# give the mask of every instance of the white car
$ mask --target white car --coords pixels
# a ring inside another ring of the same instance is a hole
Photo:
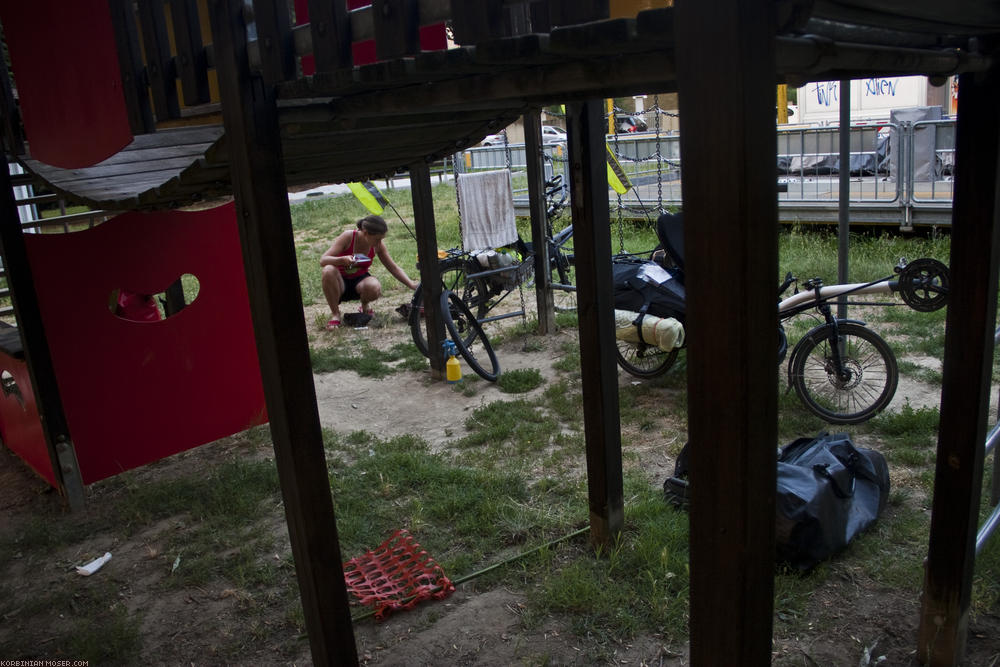
[[[567,138],[567,134],[565,130],[556,126],[542,125],[542,137],[543,143],[555,143],[566,142]]]
[[[503,145],[505,137],[505,130],[501,130],[500,132],[493,134],[489,135],[482,140],[481,145],[486,146]]]

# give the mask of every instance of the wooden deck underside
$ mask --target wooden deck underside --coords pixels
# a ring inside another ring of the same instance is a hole
[[[279,119],[286,176],[289,186],[350,181],[390,174],[420,161],[434,161],[478,143],[532,108],[569,101],[675,90],[673,9],[643,11],[634,19],[614,19],[554,29],[551,33],[523,35],[306,77],[278,85]],[[176,128],[136,137],[131,145],[102,163],[83,169],[58,169],[21,155],[23,165],[66,198],[105,210],[177,207],[232,194],[228,151],[221,125]],[[914,32],[894,33],[895,39],[919,46],[890,51],[878,45],[889,33],[883,28],[852,27],[813,16],[804,26],[793,14],[780,19],[789,24],[776,46],[779,75],[792,82],[921,73],[944,76],[960,71],[985,69],[988,59],[955,47],[963,38]],[[839,39],[801,32],[804,27],[827,30]],[[957,29],[970,33],[990,25],[988,21],[971,28],[961,25]],[[902,26],[912,29],[923,25],[919,19],[908,19]]]

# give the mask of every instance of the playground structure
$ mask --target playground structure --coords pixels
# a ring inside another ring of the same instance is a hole
[[[5,150],[66,200],[130,214],[94,230],[98,243],[124,263],[90,292],[77,274],[53,296],[40,282],[57,264],[21,231],[8,175],[0,237],[26,366],[11,366],[4,402],[24,400],[24,430],[43,442],[54,483],[79,504],[87,480],[136,463],[112,457],[90,477],[91,450],[76,414],[78,394],[65,388],[100,371],[65,365],[52,312],[64,305],[67,290],[84,292],[91,312],[116,289],[159,292],[183,273],[195,274],[202,286],[196,301],[159,323],[113,322],[131,330],[187,325],[216,294],[208,269],[185,265],[204,238],[181,240],[180,264],[139,271],[159,250],[130,256],[129,225],[142,237],[154,234],[134,216],[163,216],[156,231],[172,238],[184,205],[232,195],[236,205],[212,209],[226,240],[241,250],[245,297],[231,285],[220,288],[223,301],[249,306],[248,349],[255,348],[313,656],[317,665],[357,663],[311,374],[287,200],[288,186],[375,177],[410,170],[419,252],[434,257],[436,245],[428,163],[471,146],[524,114],[528,154],[541,154],[539,106],[565,102],[577,274],[591,534],[595,544],[609,544],[623,529],[623,496],[610,285],[604,98],[650,91],[679,92],[689,293],[689,435],[691,442],[691,655],[693,664],[721,663],[738,654],[747,665],[769,662],[773,595],[773,450],[759,443],[776,442],[775,348],[758,344],[773,333],[776,230],[774,84],[899,74],[961,75],[955,159],[967,176],[955,182],[951,280],[956,298],[949,312],[937,476],[917,656],[931,665],[960,661],[968,616],[996,304],[997,246],[996,201],[999,91],[995,46],[1000,30],[1000,10],[991,4],[962,0],[950,4],[946,22],[931,0],[679,1],[677,5],[605,0],[383,0],[349,11],[345,3],[296,0],[293,22],[289,2],[161,1],[6,2],[0,12],[17,90],[2,85]],[[142,342],[143,356],[110,349],[107,363],[125,374],[86,415],[105,426],[130,380],[156,385],[157,375],[144,373],[146,359],[181,349],[179,339]],[[219,420],[214,407],[181,405],[183,420],[210,409],[212,418],[182,445],[264,419],[251,397],[240,401],[233,421]],[[439,281],[426,262],[420,279],[430,288],[428,350],[442,350]],[[527,160],[534,242],[544,234],[541,160]],[[191,371],[176,392],[226,371],[194,363],[194,350],[174,364]],[[72,360],[112,343],[99,337],[71,351]],[[700,109],[698,101],[728,90],[728,105]],[[722,310],[743,313],[723,331],[712,323]],[[129,450],[117,429],[97,446]],[[552,312],[544,278],[539,284],[540,313]],[[733,386],[742,388],[721,408],[712,397]],[[442,378],[445,358],[432,353],[432,372]],[[77,253],[84,233],[59,240]],[[458,47],[445,49],[445,21]],[[116,316],[103,304],[108,327]]]

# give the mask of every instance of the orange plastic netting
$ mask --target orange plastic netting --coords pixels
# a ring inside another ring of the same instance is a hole
[[[389,611],[411,608],[421,601],[429,599],[442,599],[454,592],[454,585],[445,575],[442,569],[420,546],[405,529],[400,529],[373,551],[352,559],[344,564],[345,581],[348,589],[363,605],[374,607],[376,620],[382,620]]]

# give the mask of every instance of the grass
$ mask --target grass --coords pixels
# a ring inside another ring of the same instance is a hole
[[[596,554],[584,538],[562,539],[589,523],[579,343],[570,339],[554,349],[550,381],[537,369],[509,370],[500,376],[504,400],[481,401],[442,446],[433,448],[416,434],[384,439],[365,431],[324,431],[328,475],[334,499],[343,559],[375,547],[404,525],[452,578],[469,578],[469,588],[510,587],[527,596],[521,624],[530,631],[557,615],[587,648],[590,662],[611,661],[620,642],[645,634],[671,645],[685,641],[688,613],[688,516],[663,502],[660,472],[645,470],[640,446],[659,447],[657,455],[674,457],[686,438],[686,351],[663,377],[635,384],[625,381],[619,395],[625,462],[625,530],[619,543]],[[266,427],[239,435],[232,455],[189,478],[125,473],[98,486],[114,502],[110,515],[83,518],[44,516],[19,525],[12,539],[0,542],[0,563],[17,562],[31,554],[101,550],[87,540],[103,532],[120,541],[148,540],[157,576],[152,586],[164,595],[213,587],[233,592],[242,631],[219,640],[222,661],[237,661],[266,645],[294,642],[304,628],[291,559],[281,531],[282,505],[274,462],[250,453],[266,452],[268,433]],[[921,586],[939,411],[910,405],[847,429],[858,445],[879,448],[902,480],[892,491],[885,515],[840,557],[804,575],[779,569],[775,582],[775,633],[787,638],[840,622],[816,601],[816,593],[845,585],[900,590],[914,597]],[[68,630],[54,629],[59,649],[99,664],[135,663],[141,654],[143,610],[126,610],[119,602],[118,582],[102,579],[68,581],[16,610],[11,608],[18,582],[0,578],[0,619],[15,611],[38,617],[40,628],[52,625],[51,610],[71,607],[80,612]],[[304,302],[322,303],[317,260],[335,235],[366,213],[351,197],[307,201],[292,208]],[[409,370],[426,371],[427,361],[407,342],[387,347],[376,337],[327,336],[311,350],[316,372],[348,371],[376,379]],[[889,274],[897,256],[948,258],[947,239],[852,234],[850,280],[868,280]],[[898,308],[864,310],[865,318],[891,342],[898,355],[941,357],[945,315]],[[802,277],[821,275],[831,284],[836,276],[836,237],[793,228],[779,236],[781,265]],[[806,411],[778,373],[779,444],[831,428]],[[1000,599],[1000,547],[994,541],[977,560],[973,612],[993,614]],[[458,244],[454,189],[444,184],[434,188],[437,235],[441,248]],[[415,245],[400,221],[390,218],[388,245],[397,262],[411,273],[417,261]],[[496,338],[506,354],[543,349],[530,321]],[[628,250],[646,250],[652,242],[651,230],[641,222],[612,226],[612,245],[617,251],[620,228]],[[902,359],[901,373],[926,382],[940,383],[940,373]],[[452,390],[467,397],[483,393],[487,384],[470,372]],[[814,322],[803,316],[788,324],[792,345]],[[388,194],[408,223],[413,213],[404,191]],[[34,635],[9,648],[17,655],[32,656]],[[576,313],[558,313],[559,327],[577,327]],[[389,295],[404,293],[401,286],[382,281]],[[481,570],[500,563],[505,565],[480,576]]]

